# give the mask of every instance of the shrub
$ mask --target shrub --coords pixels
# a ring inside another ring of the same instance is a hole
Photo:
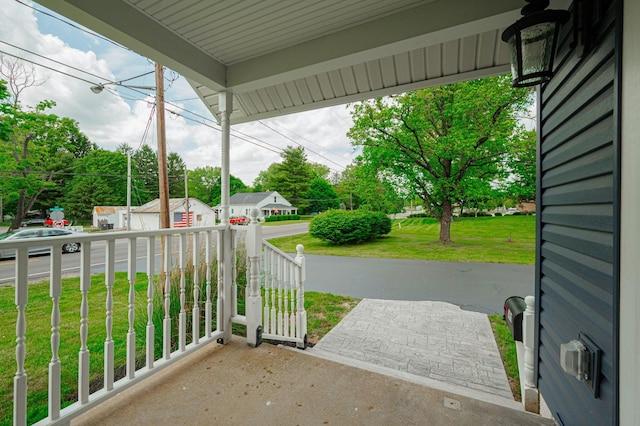
[[[499,217],[504,215],[500,212],[496,212],[495,211],[494,216]]]
[[[391,221],[384,213],[359,210],[352,211],[333,210],[316,216],[312,221],[309,230],[311,236],[337,245],[358,243],[374,239],[382,235],[388,234],[391,230]]]
[[[298,220],[300,219],[300,215],[296,214],[290,214],[288,215],[277,215],[269,216],[265,217],[265,222],[285,221],[288,220]]]
[[[430,214],[426,213],[414,213],[409,215],[409,218],[423,218],[432,217]]]

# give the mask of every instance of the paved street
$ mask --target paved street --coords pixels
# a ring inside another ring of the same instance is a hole
[[[390,259],[372,259],[311,255],[307,255],[307,279],[305,290],[326,292],[362,298],[421,301],[446,301],[460,306],[464,309],[484,313],[501,313],[505,299],[514,295],[525,296],[534,294],[534,265],[522,265],[426,261]]]

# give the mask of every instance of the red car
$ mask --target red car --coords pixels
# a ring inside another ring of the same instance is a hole
[[[55,221],[53,219],[49,217],[45,221],[45,225],[53,228],[54,222],[56,222],[57,227],[60,227],[69,225],[69,221],[67,219],[63,219],[59,221]]]
[[[246,216],[234,216],[230,217],[229,222],[232,225],[248,225],[251,219]]]

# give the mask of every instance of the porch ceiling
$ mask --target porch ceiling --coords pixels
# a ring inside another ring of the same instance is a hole
[[[509,71],[507,47],[500,39],[501,31],[517,19],[523,2],[511,0],[323,0],[120,0],[98,1],[74,0],[38,0],[41,4],[152,59],[184,75],[214,115],[219,117],[217,92],[225,90],[234,93],[234,111],[231,117],[232,124],[313,109]]]

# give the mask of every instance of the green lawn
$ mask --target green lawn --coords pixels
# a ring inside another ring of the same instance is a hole
[[[521,394],[516,345],[510,330],[508,326],[501,315],[489,315],[489,320],[491,324],[501,356],[509,381],[514,397],[517,401],[521,401]]]
[[[518,264],[535,264],[535,232],[536,220],[535,216],[506,216],[497,217],[461,218],[452,223],[451,238],[453,243],[445,245],[439,243],[439,225],[436,219],[424,218],[394,220],[391,233],[377,240],[357,245],[336,246],[311,237],[307,234],[273,239],[268,241],[286,252],[295,252],[295,244],[303,244],[305,248],[304,252],[308,254],[381,258],[499,263]]]

